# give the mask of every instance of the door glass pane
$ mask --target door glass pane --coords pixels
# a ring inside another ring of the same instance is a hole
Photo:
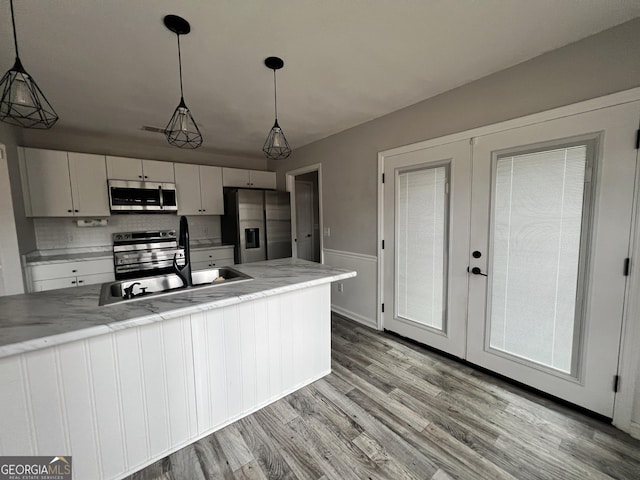
[[[493,211],[493,260],[489,271],[491,280],[490,307],[490,347],[497,349],[570,374],[575,345],[576,313],[579,279],[580,248],[582,228],[587,147],[583,145],[498,158],[495,171],[495,191]]]
[[[397,184],[396,219],[397,223],[396,246],[396,316],[410,320],[441,330],[443,329],[445,308],[445,292],[446,215],[447,201],[446,195],[447,167],[442,166],[398,173]]]

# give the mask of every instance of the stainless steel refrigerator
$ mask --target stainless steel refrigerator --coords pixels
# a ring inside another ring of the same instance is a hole
[[[222,243],[235,244],[235,263],[245,263],[289,257],[292,255],[291,237],[290,192],[234,188],[225,188],[224,194],[225,214],[221,219]]]

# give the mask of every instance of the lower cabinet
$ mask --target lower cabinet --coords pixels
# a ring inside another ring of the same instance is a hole
[[[6,388],[0,388],[0,454],[5,455],[73,455],[73,478],[117,480],[237,420],[330,373],[330,284],[324,284],[149,324],[117,330],[110,333],[14,355],[0,359],[0,378]]]
[[[101,259],[99,260],[93,260],[77,261],[39,265],[27,266],[26,271],[30,292],[35,292],[109,282],[115,281],[113,259]]]
[[[234,246],[212,249],[191,249],[191,256],[192,270],[199,270],[225,266],[230,266],[234,264]]]

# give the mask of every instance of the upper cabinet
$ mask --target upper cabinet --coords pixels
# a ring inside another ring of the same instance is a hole
[[[237,187],[246,188],[269,189],[276,189],[276,176],[275,172],[260,171],[230,168],[222,168],[223,184],[224,187]]]
[[[175,183],[173,163],[153,160],[146,160],[122,157],[106,156],[107,172],[108,179],[161,182],[166,183]]]
[[[26,216],[35,217],[51,216],[56,217],[85,216],[110,216],[107,194],[107,180],[104,156],[48,150],[25,148],[22,150],[21,163],[25,201]]]
[[[175,163],[174,166],[178,205],[178,215],[224,215],[222,172],[221,167]]]

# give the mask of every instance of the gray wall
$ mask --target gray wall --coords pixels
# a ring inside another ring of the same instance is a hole
[[[36,241],[33,220],[24,216],[24,204],[20,179],[18,159],[17,146],[22,144],[22,130],[4,123],[0,123],[0,143],[5,144],[7,152],[7,158],[12,200],[19,248],[20,253],[26,253],[36,248]]]
[[[377,152],[384,150],[507,120],[627,89],[640,86],[640,18],[631,21],[440,95],[295,150],[288,160],[269,162],[269,169],[278,172],[278,188],[285,189],[285,171],[316,163],[322,163],[324,227],[331,227],[331,237],[325,239],[324,248],[377,256]]]

